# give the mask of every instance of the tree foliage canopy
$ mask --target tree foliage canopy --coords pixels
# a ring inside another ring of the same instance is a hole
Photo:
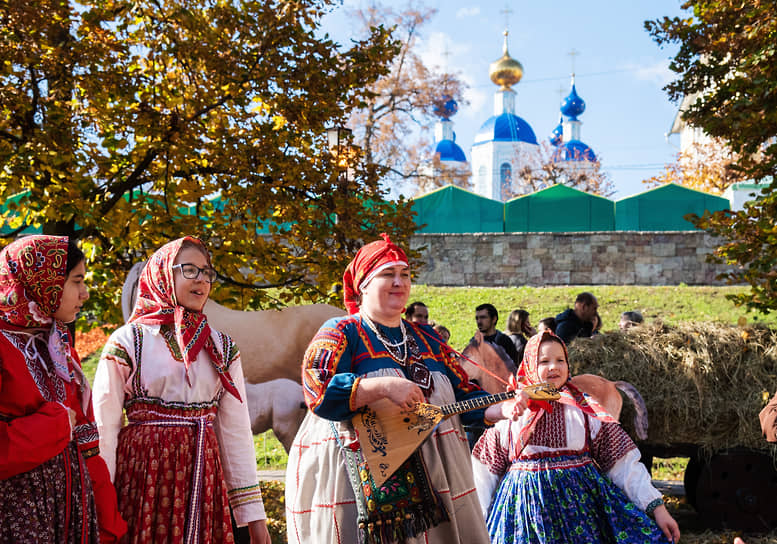
[[[80,238],[90,260],[93,307],[103,310],[105,321],[119,316],[117,301],[125,270],[168,240],[186,234],[198,235],[210,244],[222,283],[216,298],[257,305],[272,302],[260,287],[279,286],[283,302],[325,298],[359,245],[385,230],[402,242],[413,231],[412,215],[406,202],[387,202],[378,182],[386,170],[356,155],[344,170],[326,147],[325,128],[340,123],[374,97],[368,89],[389,69],[400,48],[388,28],[373,26],[366,37],[342,47],[321,34],[321,17],[339,3],[335,0],[84,0],[76,4],[68,0],[8,0],[0,8],[0,198],[9,205],[3,219],[17,232],[29,226]]]
[[[736,157],[732,155],[726,143],[718,139],[710,139],[709,141],[694,143],[678,154],[676,162],[667,164],[663,173],[643,181],[652,187],[670,183],[681,185],[697,190],[720,195],[732,184],[746,179],[735,167]]]
[[[747,282],[751,285],[750,293],[735,298],[736,302],[763,311],[777,309],[777,197],[775,181],[777,166],[777,12],[774,1],[690,0],[683,7],[691,10],[691,15],[646,22],[646,27],[659,45],[678,42],[680,49],[669,66],[679,77],[665,88],[675,101],[684,95],[696,98],[682,116],[685,121],[704,130],[710,136],[724,140],[737,156],[734,166],[741,176],[766,184],[762,197],[739,212],[719,212],[696,219],[697,225],[722,238],[723,242],[713,257],[736,267],[727,276],[731,283]]]

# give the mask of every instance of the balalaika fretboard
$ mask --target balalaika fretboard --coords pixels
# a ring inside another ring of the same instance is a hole
[[[518,390],[515,390],[493,395],[484,396],[459,402],[444,405],[439,408],[446,417],[456,414],[462,413],[491,405],[514,397]]]

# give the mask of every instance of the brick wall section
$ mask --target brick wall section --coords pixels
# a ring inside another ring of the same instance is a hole
[[[420,249],[425,265],[416,271],[415,282],[443,286],[650,285],[723,285],[716,277],[729,267],[707,263],[705,258],[717,246],[716,239],[701,231],[673,232],[658,231],[652,232],[615,231],[610,232],[562,233],[425,234],[416,234],[411,240],[411,248]]]

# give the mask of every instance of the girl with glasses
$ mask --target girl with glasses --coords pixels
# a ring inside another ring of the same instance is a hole
[[[95,410],[101,434],[101,450],[117,490],[121,512],[129,524],[129,542],[233,542],[230,505],[238,526],[248,526],[252,543],[270,544],[263,504],[256,474],[256,465],[241,362],[237,348],[228,335],[211,329],[202,311],[216,276],[206,246],[197,238],[185,237],[166,244],[151,257],[140,276],[137,301],[128,323],[112,334],[103,351],[95,379]]]

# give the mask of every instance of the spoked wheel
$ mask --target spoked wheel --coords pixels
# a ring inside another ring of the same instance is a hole
[[[691,458],[685,475],[686,495],[688,502],[694,505],[705,526],[710,527],[756,532],[766,531],[777,527],[777,509],[774,505],[777,494],[777,471],[770,456],[762,452],[749,450],[731,450],[714,455],[708,463],[698,458]]]

